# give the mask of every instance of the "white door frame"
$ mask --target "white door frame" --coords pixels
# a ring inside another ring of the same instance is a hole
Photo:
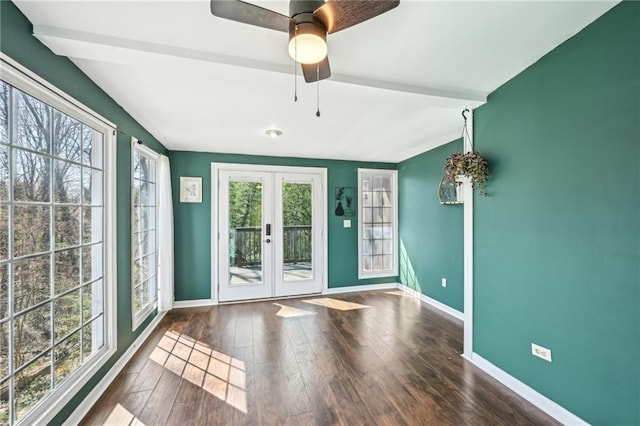
[[[211,266],[211,302],[216,304],[219,300],[219,278],[218,274],[219,258],[219,237],[220,233],[219,224],[219,189],[220,185],[219,170],[285,173],[317,173],[322,175],[321,182],[321,194],[322,204],[320,208],[323,213],[323,219],[321,222],[322,230],[323,264],[320,269],[322,274],[321,287],[323,292],[328,286],[328,214],[327,209],[328,204],[327,169],[320,167],[281,166],[235,163],[223,163],[211,162],[211,258],[210,262]]]

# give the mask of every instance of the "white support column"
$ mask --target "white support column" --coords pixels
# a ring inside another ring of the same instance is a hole
[[[464,202],[463,213],[463,220],[464,226],[463,230],[464,240],[464,323],[463,358],[471,359],[473,351],[473,190],[470,178],[463,177],[463,198]],[[466,122],[468,137],[465,135],[463,148],[465,153],[471,151],[473,147],[473,111],[469,109]]]

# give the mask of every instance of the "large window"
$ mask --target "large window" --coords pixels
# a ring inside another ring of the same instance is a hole
[[[81,376],[99,363],[115,346],[111,338],[108,284],[105,251],[105,146],[110,143],[111,130],[46,87],[5,63],[3,58],[3,70],[0,82],[0,424],[45,423],[55,412],[54,406],[69,399]]]
[[[397,170],[358,169],[358,177],[359,267],[359,278],[389,277],[398,275],[397,258],[398,248],[397,223]]]
[[[137,328],[151,313],[157,305],[157,187],[157,163],[159,158],[158,154],[133,139],[132,144],[132,294],[133,316],[133,329]]]

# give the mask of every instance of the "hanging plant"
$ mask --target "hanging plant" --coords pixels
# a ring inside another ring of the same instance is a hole
[[[444,168],[445,174],[444,178],[448,182],[455,184],[457,176],[465,176],[471,178],[472,188],[478,188],[480,195],[487,196],[487,194],[484,190],[487,181],[490,175],[489,164],[481,155],[473,151],[464,154],[460,153],[455,153],[451,155],[446,159]]]

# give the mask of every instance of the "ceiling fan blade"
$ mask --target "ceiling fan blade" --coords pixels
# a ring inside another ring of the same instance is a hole
[[[327,55],[319,64],[319,79],[318,76],[318,69],[317,64],[301,64],[305,80],[308,83],[314,82],[328,78],[332,75],[331,74],[328,57]]]
[[[240,0],[211,0],[210,5],[211,12],[214,16],[261,27],[289,33],[288,32],[291,19],[287,16]]]
[[[388,11],[398,6],[400,0],[329,0],[313,12],[325,25],[329,34],[334,33],[365,21]]]

